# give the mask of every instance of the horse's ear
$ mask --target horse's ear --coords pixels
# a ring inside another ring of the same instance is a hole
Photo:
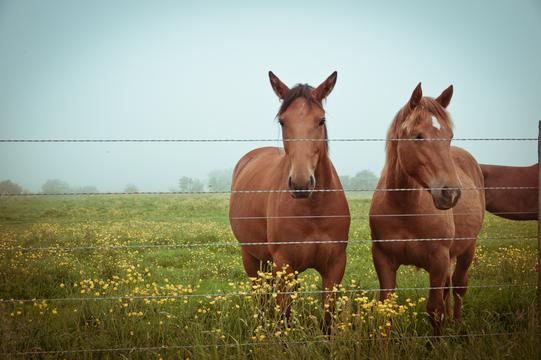
[[[451,100],[453,93],[453,85],[451,85],[446,89],[442,92],[442,93],[436,100],[443,108],[447,108]]]
[[[269,77],[271,85],[274,91],[279,98],[279,99],[283,100],[288,92],[289,92],[289,88],[271,71],[269,71]]]
[[[312,97],[317,101],[321,103],[332,91],[336,83],[337,79],[337,71],[334,71],[330,76],[315,89],[314,89],[312,93]]]
[[[411,110],[415,109],[415,108],[420,102],[423,95],[422,96],[422,91],[421,82],[419,82],[419,83],[414,90],[412,94],[408,103]]]

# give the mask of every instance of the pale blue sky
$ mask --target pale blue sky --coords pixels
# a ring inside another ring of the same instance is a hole
[[[304,81],[315,86],[333,71],[338,70],[338,82],[326,105],[330,137],[383,137],[394,115],[407,100],[416,84],[422,80],[425,95],[436,96],[451,83],[456,89],[449,110],[455,122],[455,137],[537,137],[537,123],[541,118],[541,3],[537,1],[399,1],[382,3],[353,1],[310,2],[136,1],[0,1],[0,112],[1,138],[274,138],[280,134],[274,118],[279,103],[269,84],[267,73],[270,69],[289,85]],[[101,190],[122,190],[127,183],[135,183],[142,190],[166,190],[176,185],[182,175],[204,178],[211,169],[231,168],[246,151],[263,144],[252,143],[180,144],[97,144],[0,144],[0,180],[9,178],[36,192],[47,178],[60,178],[74,185],[96,185]],[[332,143],[332,158],[340,174],[352,174],[364,168],[379,173],[384,162],[384,143]],[[480,162],[526,166],[537,161],[537,144],[512,142],[484,143],[461,142]]]

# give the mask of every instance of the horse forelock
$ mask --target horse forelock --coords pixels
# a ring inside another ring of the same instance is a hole
[[[296,99],[301,98],[305,99],[309,107],[310,107],[314,104],[322,109],[323,109],[322,104],[315,99],[312,95],[314,88],[307,84],[298,84],[291,88],[284,98],[277,114],[278,116],[285,112],[287,109]]]
[[[398,173],[398,154],[397,150],[398,142],[393,139],[401,139],[410,134],[418,123],[417,121],[421,112],[428,112],[436,116],[439,123],[442,127],[453,130],[453,123],[450,116],[447,112],[435,99],[428,97],[423,97],[417,107],[412,110],[409,107],[409,103],[402,107],[395,117],[387,133],[386,150],[386,161],[383,173],[388,175]]]
[[[278,117],[287,110],[292,103],[296,100],[300,98],[304,99],[309,108],[314,105],[318,107],[323,110],[323,106],[321,102],[317,101],[312,95],[313,87],[307,84],[298,84],[291,88],[285,97],[282,102],[279,110],[276,117]],[[324,138],[328,140],[328,133],[326,123],[324,126]],[[329,147],[328,142],[323,142],[324,146],[325,152],[329,152]]]

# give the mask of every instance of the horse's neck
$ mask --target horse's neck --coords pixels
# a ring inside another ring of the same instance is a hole
[[[385,180],[384,185],[387,190],[385,195],[389,200],[391,205],[396,208],[406,208],[411,207],[412,204],[416,204],[420,201],[421,191],[415,190],[396,190],[399,189],[417,189],[422,187],[400,167],[398,160],[396,160],[387,167],[383,176]]]
[[[316,189],[330,189],[336,187],[334,183],[334,170],[330,159],[326,153],[320,159],[314,175],[316,180]]]

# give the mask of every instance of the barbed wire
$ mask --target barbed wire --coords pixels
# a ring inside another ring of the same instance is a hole
[[[450,214],[445,211],[437,213],[408,213],[402,214],[398,213],[392,214],[377,214],[357,215],[353,216],[349,215],[295,215],[273,216],[235,216],[231,217],[226,215],[218,216],[181,216],[159,217],[147,217],[138,219],[133,217],[125,219],[113,219],[109,217],[105,218],[89,218],[74,220],[67,220],[56,218],[52,221],[28,219],[20,219],[0,220],[0,225],[5,224],[41,224],[60,223],[65,224],[91,222],[138,222],[142,221],[147,222],[170,222],[178,220],[264,220],[269,219],[273,220],[280,219],[333,219],[348,218],[353,220],[383,217],[416,217],[439,216],[447,216]],[[526,215],[537,214],[537,212],[531,211],[506,211],[504,212],[489,212],[494,215]],[[479,214],[476,212],[470,212],[466,213],[452,213],[453,216],[469,216]]]
[[[348,192],[391,192],[414,191],[453,190],[469,191],[504,190],[535,190],[539,188],[535,186],[500,186],[496,187],[479,187],[461,188],[457,187],[435,188],[374,188],[348,189],[324,189],[302,190],[276,189],[270,189],[215,191],[211,190],[207,191],[155,191],[133,192],[81,192],[37,193],[33,192],[25,193],[1,193],[0,197],[14,197],[37,196],[93,196],[126,195],[173,195],[196,194],[242,194],[265,193],[303,193],[310,192],[319,193]]]
[[[273,292],[260,292],[256,291],[250,292],[224,292],[197,294],[192,293],[182,294],[158,295],[136,295],[93,297],[74,297],[52,298],[14,299],[0,299],[0,303],[16,303],[20,304],[27,303],[62,302],[91,301],[148,300],[178,299],[199,298],[205,298],[209,299],[216,298],[239,297],[250,297],[263,295],[267,296],[282,295],[291,295],[295,294],[304,295],[317,295],[327,293],[362,293],[386,291],[392,292],[438,290],[453,289],[492,289],[537,287],[537,284],[525,284],[508,284],[478,285],[456,286],[418,287],[386,288],[371,288],[324,290],[275,291]]]
[[[104,348],[77,349],[55,350],[41,350],[6,353],[0,353],[4,356],[56,355],[65,354],[120,352],[145,352],[205,348],[214,348],[270,346],[284,343],[288,345],[299,344],[310,344],[339,342],[382,341],[424,340],[455,339],[462,338],[489,337],[523,335],[528,334],[525,330],[520,332],[475,333],[466,334],[428,335],[377,337],[366,337],[354,339],[349,339],[339,338],[335,341],[328,339],[300,340],[286,340],[288,341],[279,340],[275,342],[244,342],[207,344],[173,345],[150,346],[142,347],[126,347]]]
[[[115,250],[138,249],[153,249],[208,247],[233,247],[281,245],[305,245],[328,244],[347,244],[370,243],[418,242],[445,241],[449,241],[498,240],[536,240],[538,237],[516,236],[506,236],[504,237],[451,237],[429,238],[393,239],[361,239],[339,240],[312,240],[255,242],[247,242],[243,243],[237,242],[196,243],[158,244],[131,244],[111,246],[96,246],[64,247],[55,246],[45,247],[22,247],[0,248],[0,252],[5,251],[64,251],[66,252],[92,250]]]
[[[514,137],[510,138],[425,138],[421,139],[411,138],[345,138],[327,139],[305,138],[293,138],[289,139],[271,138],[225,138],[179,139],[0,139],[0,143],[198,143],[221,142],[277,142],[281,141],[288,142],[306,142],[310,141],[319,142],[373,142],[396,141],[447,141],[451,140],[456,141],[537,141],[537,138],[527,138]]]

